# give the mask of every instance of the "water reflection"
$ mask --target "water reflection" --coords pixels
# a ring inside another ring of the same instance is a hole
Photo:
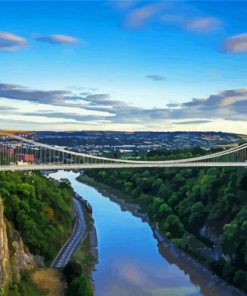
[[[148,223],[144,222],[139,218],[134,216],[129,211],[122,211],[119,205],[113,202],[93,188],[84,184],[77,182],[75,173],[61,171],[50,175],[56,179],[65,178],[69,179],[75,191],[84,197],[92,205],[93,211],[93,216],[98,238],[98,249],[99,261],[93,274],[93,278],[95,285],[96,296],[182,296],[196,296],[203,295],[200,291],[199,287],[193,283],[188,275],[176,265],[170,263],[160,254],[156,240]]]

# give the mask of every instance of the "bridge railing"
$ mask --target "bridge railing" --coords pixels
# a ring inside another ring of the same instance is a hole
[[[17,165],[36,164],[43,165],[41,164],[60,165],[85,164],[95,165],[100,164],[102,165],[119,164],[132,166],[137,165],[152,165],[154,166],[165,165],[169,166],[192,163],[222,163],[226,162],[231,163],[242,162],[244,163],[247,159],[247,143],[230,149],[203,156],[184,159],[157,161],[145,161],[131,160],[115,159],[81,153],[69,150],[59,147],[36,142],[17,135],[12,135],[0,132],[0,165]]]

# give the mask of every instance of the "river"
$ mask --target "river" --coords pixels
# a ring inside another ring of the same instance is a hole
[[[158,243],[154,236],[150,225],[127,211],[123,211],[118,204],[112,201],[92,187],[81,183],[76,180],[78,174],[71,172],[60,171],[49,175],[58,180],[62,178],[68,178],[74,190],[90,203],[93,209],[93,216],[97,233],[98,241],[98,263],[95,270],[92,275],[95,287],[95,296],[192,296],[207,295],[202,293],[200,287],[193,278],[193,283],[190,275],[185,273],[182,269],[168,260],[169,256],[161,255],[159,250]]]

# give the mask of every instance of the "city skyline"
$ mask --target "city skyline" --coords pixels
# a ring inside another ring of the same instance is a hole
[[[134,1],[113,1],[79,1],[73,2],[59,1],[35,2],[9,1],[1,2],[0,37],[0,62],[2,73],[0,80],[0,115],[3,129],[48,130],[69,130],[178,131],[222,131],[247,134],[245,119],[247,111],[247,83],[246,79],[247,29],[246,19],[247,3],[240,1]]]

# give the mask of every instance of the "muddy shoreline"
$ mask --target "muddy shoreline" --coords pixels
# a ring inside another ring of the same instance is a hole
[[[95,265],[97,264],[98,260],[98,245],[97,234],[96,229],[94,225],[94,221],[92,218],[92,227],[91,225],[92,229],[89,231],[90,243],[90,250],[91,254],[95,259],[96,260]]]

